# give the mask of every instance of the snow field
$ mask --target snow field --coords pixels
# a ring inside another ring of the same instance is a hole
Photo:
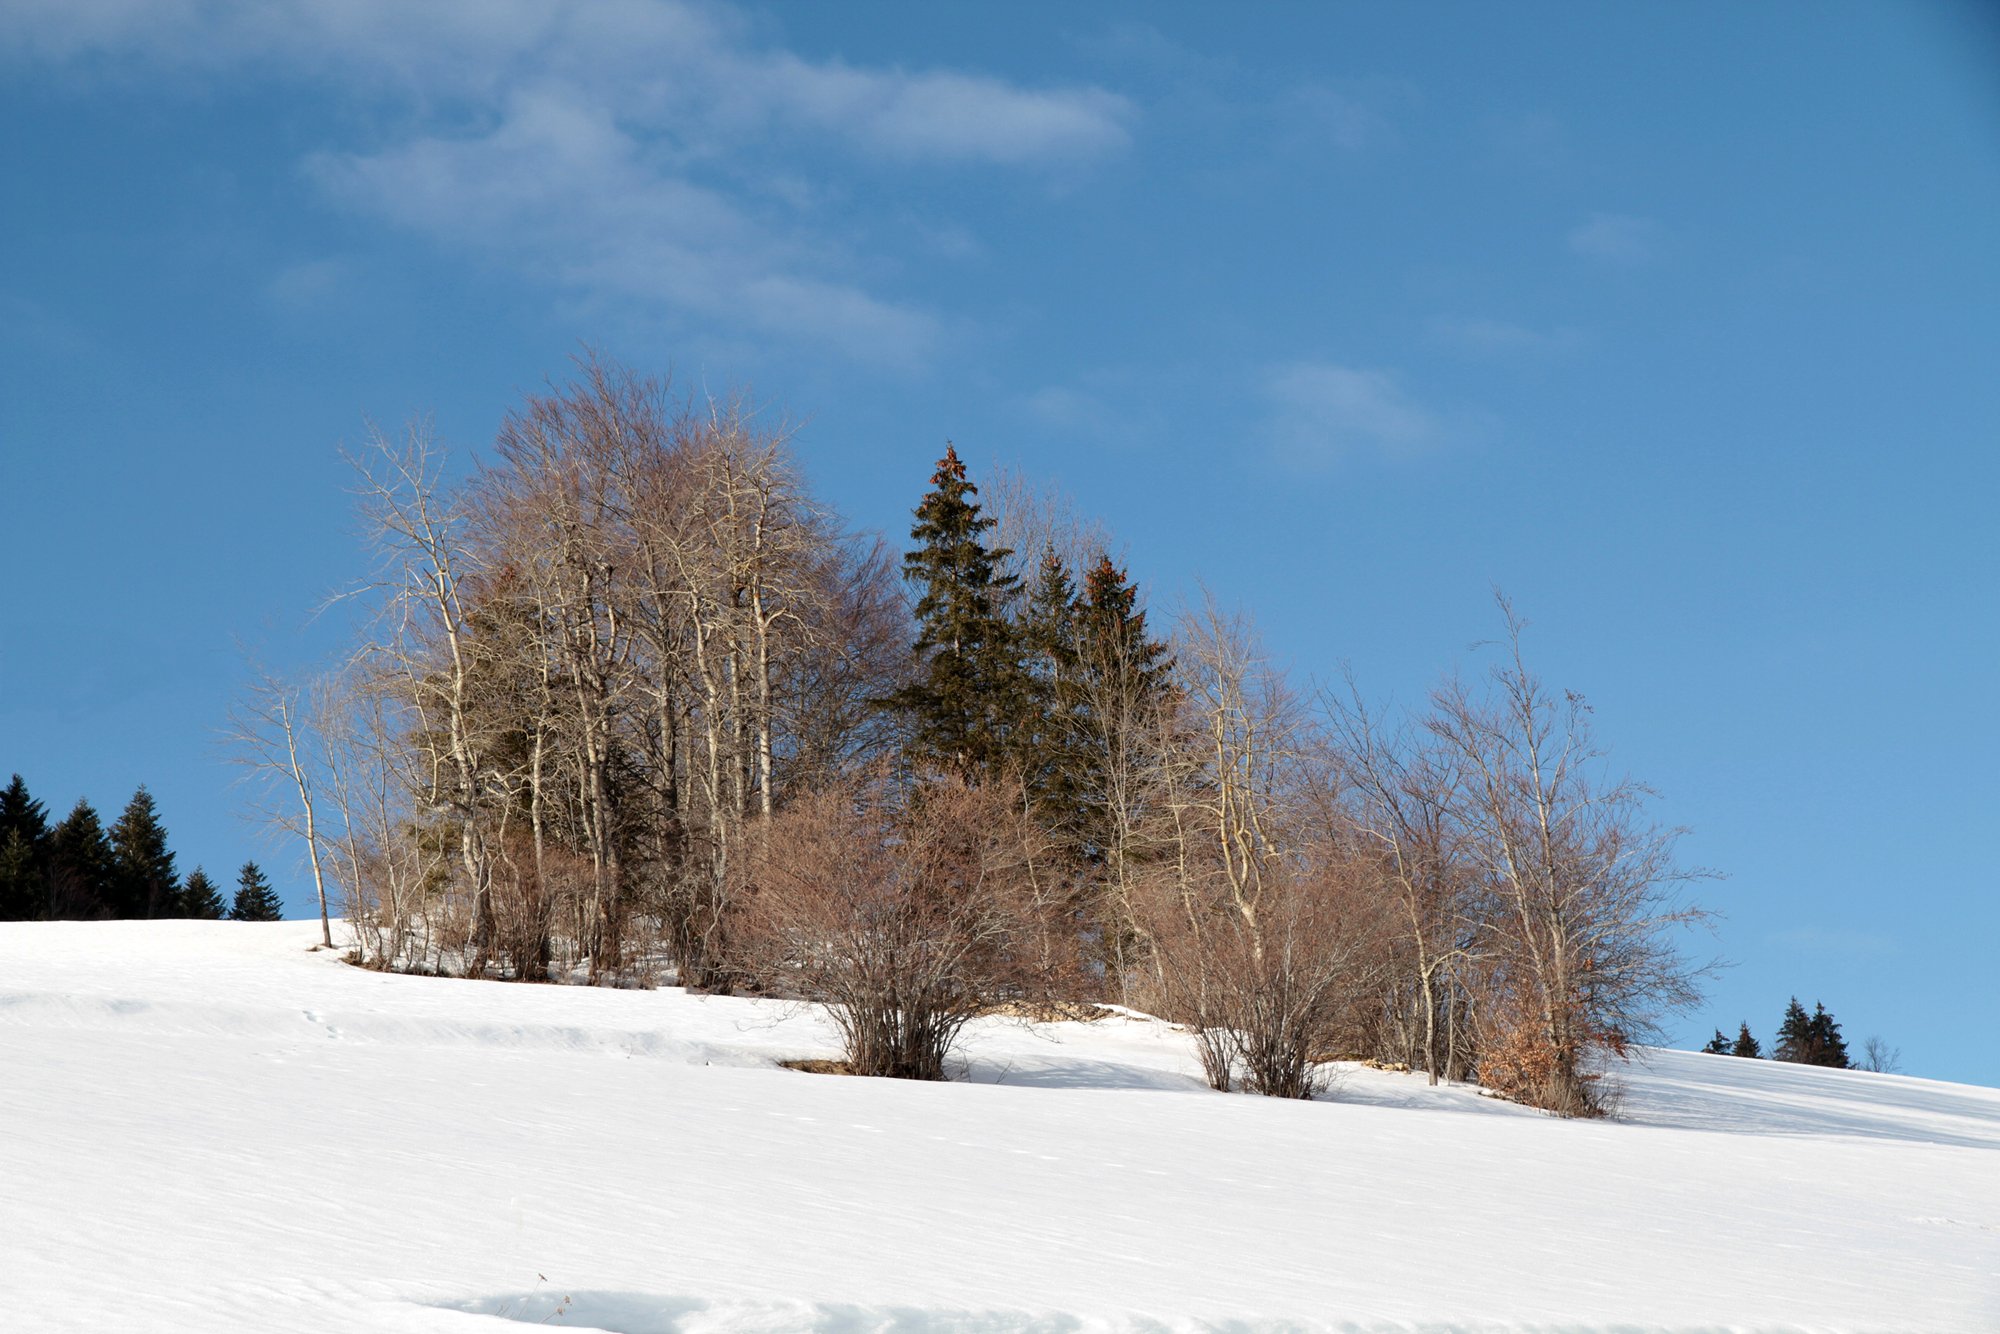
[[[489,1331],[539,1324],[653,1334],[730,1330],[1566,1330],[2000,1330],[2000,1091],[1664,1051],[1628,1071],[1620,1120],[1569,1123],[1409,1076],[1351,1069],[1329,1100],[1305,1104],[1208,1093],[1185,1037],[1145,1019],[1035,1026],[984,1020],[969,1033],[966,1081],[935,1085],[805,1075],[776,1067],[778,1059],[838,1054],[833,1032],[813,1011],[749,1000],[379,976],[311,951],[317,923],[0,923],[0,1331]]]

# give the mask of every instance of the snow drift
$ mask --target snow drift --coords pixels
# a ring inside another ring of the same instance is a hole
[[[926,1085],[796,1074],[777,1061],[837,1054],[831,1028],[812,1011],[738,999],[381,976],[311,950],[316,923],[0,923],[0,1328],[12,1331],[489,1331],[539,1325],[656,1334],[722,1330],[2000,1330],[2000,1090],[1662,1051],[1627,1069],[1618,1119],[1569,1123],[1409,1076],[1349,1069],[1326,1101],[1300,1104],[1207,1092],[1186,1037],[1143,1018],[1032,1026],[995,1019],[970,1029],[961,1082]]]

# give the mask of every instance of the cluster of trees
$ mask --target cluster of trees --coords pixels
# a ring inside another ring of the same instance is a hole
[[[1900,1070],[1900,1052],[1878,1037],[1867,1038],[1859,1061],[1852,1058],[1838,1022],[1817,1000],[1810,1016],[1795,996],[1789,1000],[1771,1058],[1783,1062],[1888,1073]],[[1763,1056],[1763,1048],[1744,1021],[1735,1039],[1728,1039],[1719,1028],[1701,1051],[1706,1053],[1758,1059]]]
[[[283,905],[255,862],[244,863],[234,901],[226,904],[214,882],[199,865],[181,879],[154,799],[142,784],[107,831],[93,805],[81,798],[65,818],[51,826],[45,804],[34,798],[18,772],[0,793],[0,920],[65,920],[119,918],[170,918],[278,920]]]
[[[306,686],[262,681],[237,719],[246,756],[274,782],[322,889],[353,921],[364,964],[515,979],[647,983],[669,964],[683,985],[805,997],[829,1004],[856,1070],[936,1079],[960,1026],[987,1007],[1101,999],[1137,1004],[1190,1027],[1215,1087],[1306,1097],[1332,1056],[1370,1058],[1485,1084],[1568,1115],[1596,1111],[1599,1068],[1696,996],[1677,931],[1703,915],[1679,902],[1673,832],[1646,822],[1646,789],[1607,777],[1580,697],[1550,690],[1524,664],[1520,622],[1502,601],[1506,641],[1488,680],[1447,680],[1413,716],[1382,719],[1354,691],[1305,692],[1268,659],[1248,622],[1205,603],[1156,633],[1138,588],[1090,530],[1020,496],[992,515],[953,448],[939,462],[900,565],[882,542],[851,533],[806,487],[784,441],[735,406],[675,400],[664,384],[596,360],[505,418],[491,462],[450,483],[426,431],[374,442],[360,487],[378,562],[369,631],[338,672]]]

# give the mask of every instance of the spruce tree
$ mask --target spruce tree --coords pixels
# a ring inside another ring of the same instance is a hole
[[[179,910],[179,878],[154,799],[143,785],[139,787],[109,834],[114,854],[113,915],[124,918],[150,918],[172,915]]]
[[[1760,1043],[1751,1033],[1745,1020],[1739,1027],[1739,1032],[1730,1051],[1733,1056],[1752,1059],[1761,1059],[1763,1054]]]
[[[1073,713],[1090,742],[1084,749],[1089,758],[1078,783],[1096,859],[1110,855],[1111,794],[1107,764],[1133,744],[1135,732],[1165,695],[1173,665],[1164,645],[1148,637],[1145,611],[1140,608],[1137,587],[1107,555],[1101,555],[1086,577],[1076,610],[1076,677],[1079,702]]]
[[[949,446],[932,479],[932,488],[918,507],[911,535],[918,545],[904,557],[903,577],[920,591],[914,609],[920,633],[912,649],[922,662],[919,678],[889,699],[910,718],[914,759],[975,776],[996,774],[1007,761],[1009,745],[1025,710],[1025,682],[1014,628],[1005,614],[1018,580],[1002,572],[1001,563],[1012,552],[984,544],[995,521],[983,515],[956,449]]]
[[[1078,798],[1079,743],[1078,711],[1077,596],[1067,566],[1052,547],[1046,549],[1016,632],[1023,657],[1024,710],[1011,744],[1012,758],[1030,795],[1050,828],[1059,829],[1071,822]]]
[[[240,870],[237,891],[229,915],[233,921],[276,921],[282,919],[282,903],[263,873],[254,861],[247,861]]]
[[[1147,637],[1146,614],[1138,605],[1137,583],[1127,581],[1126,574],[1106,555],[1102,555],[1086,576],[1079,616],[1083,656],[1092,669],[1101,673],[1116,671],[1129,675],[1145,693],[1162,687],[1172,666],[1164,645]]]
[[[188,876],[181,890],[179,912],[182,917],[205,920],[220,920],[228,916],[228,909],[217,887],[198,865]]]
[[[1810,1039],[1808,1063],[1834,1068],[1852,1068],[1847,1048],[1838,1024],[1817,1000],[1814,1012],[1807,1025]]]
[[[32,797],[18,772],[0,795],[0,920],[27,920],[47,916],[47,844],[49,832],[45,806]]]
[[[113,882],[115,874],[114,853],[97,814],[86,798],[79,800],[68,816],[50,832],[48,843],[48,916],[61,919],[98,918],[110,915],[115,893]]]
[[[1774,1060],[1792,1063],[1810,1063],[1813,1040],[1810,1018],[1794,995],[1789,1001],[1773,1052]]]
[[[1704,1054],[1728,1055],[1732,1049],[1730,1041],[1718,1027],[1709,1042],[1700,1050]]]

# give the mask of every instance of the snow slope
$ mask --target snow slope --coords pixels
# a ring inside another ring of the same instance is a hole
[[[0,924],[0,1331],[424,1331],[501,1334],[526,1324],[658,1334],[721,1330],[1781,1330],[2000,1330],[2000,1090],[1660,1051],[1628,1072],[1620,1120],[1570,1123],[1404,1076],[1355,1069],[1327,1101],[1297,1104],[1206,1092],[1184,1037],[1147,1020],[1037,1026],[991,1021],[972,1032],[966,1083],[923,1085],[799,1074],[773,1062],[836,1051],[824,1022],[810,1012],[736,999],[378,976],[312,951],[316,923]]]

